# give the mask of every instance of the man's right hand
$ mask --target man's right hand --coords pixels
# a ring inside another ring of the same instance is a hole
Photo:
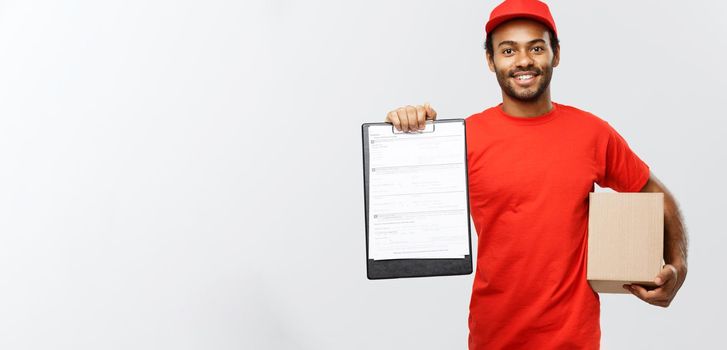
[[[436,120],[437,113],[428,103],[423,105],[401,107],[391,111],[386,115],[385,122],[392,123],[397,130],[406,132],[411,131],[424,130],[426,120]]]

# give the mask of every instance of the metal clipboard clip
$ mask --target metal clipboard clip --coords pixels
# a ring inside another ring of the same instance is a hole
[[[433,133],[435,130],[435,123],[431,121],[426,121],[425,124],[425,128],[422,130],[410,131],[406,132],[402,131],[398,131],[393,125],[391,127],[393,135],[394,134],[416,134],[429,133]]]

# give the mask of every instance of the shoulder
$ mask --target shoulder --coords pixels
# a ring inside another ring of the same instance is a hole
[[[558,103],[557,105],[561,113],[565,114],[580,121],[587,123],[598,124],[603,124],[607,123],[605,120],[590,112],[573,106]]]
[[[492,118],[497,111],[497,106],[492,106],[480,112],[471,115],[465,119],[466,124],[469,125],[479,124],[483,122]]]
[[[580,128],[585,128],[603,132],[611,128],[608,122],[595,114],[585,110],[569,105],[557,103],[557,107],[559,108],[559,112],[566,116],[564,119],[571,123],[575,124]]]

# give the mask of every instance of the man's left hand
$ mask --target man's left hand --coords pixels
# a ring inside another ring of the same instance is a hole
[[[683,282],[686,272],[686,268],[679,269],[672,264],[666,264],[654,280],[656,288],[648,290],[642,286],[634,284],[629,284],[622,286],[627,290],[642,300],[650,304],[666,308],[670,305],[678,290]]]

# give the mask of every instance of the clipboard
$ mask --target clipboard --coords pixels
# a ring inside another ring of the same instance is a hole
[[[364,198],[366,238],[366,254],[367,276],[370,280],[384,279],[439,276],[464,275],[471,274],[473,270],[468,181],[467,156],[467,145],[464,119],[446,119],[442,120],[427,121],[425,129],[419,132],[407,133],[396,130],[391,123],[362,123],[363,162]],[[437,126],[446,125],[449,129],[461,126],[461,136],[456,142],[461,139],[462,160],[464,165],[464,194],[466,229],[462,228],[462,234],[466,234],[466,251],[461,257],[429,258],[400,258],[374,259],[371,255],[370,248],[372,229],[370,220],[371,192],[371,184],[372,142],[375,138],[370,136],[370,129],[376,125],[378,131],[383,126],[390,127],[392,137],[402,134],[408,134],[412,137],[417,137],[417,134],[433,136],[437,134]]]

